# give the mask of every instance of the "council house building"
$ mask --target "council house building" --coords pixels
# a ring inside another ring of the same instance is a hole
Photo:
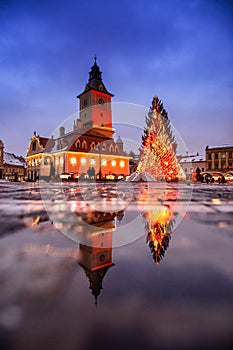
[[[114,95],[107,90],[102,80],[102,73],[96,61],[96,57],[89,73],[89,79],[84,89],[77,97],[80,103],[78,117],[73,122],[72,130],[66,130],[65,126],[60,126],[58,136],[49,138],[41,137],[35,132],[30,141],[26,156],[27,164],[27,174],[28,180],[35,181],[39,176],[44,178],[55,177],[70,174],[79,177],[90,177],[100,179],[112,179],[112,180],[124,178],[129,175],[129,157],[124,150],[123,141],[119,136],[115,141],[113,137],[115,132],[112,126],[112,115],[111,100]]]

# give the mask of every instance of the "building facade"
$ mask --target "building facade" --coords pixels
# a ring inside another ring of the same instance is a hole
[[[71,174],[78,177],[91,177],[99,179],[118,179],[129,175],[129,161],[130,157],[124,152],[124,146],[120,136],[116,141],[112,138],[115,132],[112,126],[112,117],[111,100],[113,96],[106,88],[102,80],[102,73],[100,70],[95,58],[94,64],[89,73],[89,79],[83,92],[77,96],[80,104],[78,118],[73,121],[73,130],[67,131],[64,126],[59,127],[59,135],[55,138],[41,138],[35,133],[30,142],[27,153],[27,175],[29,179],[34,181],[40,176],[46,178],[53,176],[57,177],[63,174]]]
[[[224,174],[228,172],[233,172],[233,144],[231,145],[207,146],[206,149],[207,172],[213,173],[215,172],[219,172]]]
[[[34,134],[30,141],[29,146],[27,150],[27,155],[26,159],[27,163],[27,180],[31,181],[35,181],[39,178],[40,172],[40,168],[43,154],[44,154],[45,149],[47,142],[48,144],[49,139],[44,137],[41,137],[34,132]]]
[[[3,179],[11,181],[23,181],[25,178],[26,172],[25,165],[25,161],[23,157],[21,156],[16,156],[15,154],[7,152],[4,149],[4,144],[0,139],[0,179]]]
[[[199,155],[198,153],[195,155],[190,155],[182,156],[180,159],[180,164],[186,176],[186,179],[189,180],[195,180],[197,172],[200,171],[200,173],[205,173],[206,171],[206,163],[205,156],[201,155]]]
[[[3,177],[4,171],[4,160],[3,156],[4,152],[4,142],[3,144],[2,140],[0,140],[0,179],[4,178]]]

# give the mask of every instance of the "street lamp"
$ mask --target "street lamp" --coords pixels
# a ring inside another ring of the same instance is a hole
[[[102,145],[100,143],[97,147],[96,145],[96,148],[99,153],[99,180],[102,180],[102,172],[101,157],[101,151],[104,149]]]

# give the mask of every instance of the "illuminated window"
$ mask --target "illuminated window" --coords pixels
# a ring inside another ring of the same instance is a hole
[[[90,161],[90,165],[92,165],[92,166],[96,164],[96,160],[93,158],[91,158]]]
[[[102,166],[106,166],[107,164],[107,160],[105,159],[103,159],[101,163]]]
[[[59,158],[56,157],[55,162],[56,165],[60,164],[59,163]]]
[[[50,163],[50,158],[49,157],[45,157],[44,160],[44,165],[49,165]]]
[[[121,160],[120,163],[120,167],[122,167],[122,169],[125,165],[125,161]]]
[[[82,157],[80,161],[82,165],[85,165],[86,163],[86,158]]]
[[[114,160],[112,160],[111,163],[114,168],[116,165],[116,161]]]
[[[73,158],[70,158],[70,161],[71,165],[76,165],[77,162],[75,157],[71,157]]]

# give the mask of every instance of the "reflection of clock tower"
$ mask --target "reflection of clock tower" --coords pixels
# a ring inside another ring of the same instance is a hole
[[[114,225],[113,221],[117,213],[101,213],[93,212],[93,221],[97,218],[99,219],[92,227],[97,227],[97,231],[90,233],[85,234],[85,244],[80,244],[80,257],[79,264],[84,268],[86,275],[89,280],[92,293],[94,295],[96,304],[97,304],[97,298],[103,288],[102,285],[104,277],[106,273],[110,267],[114,266],[114,263],[112,261],[112,229],[114,229]]]
[[[108,92],[102,80],[102,73],[99,68],[96,62],[96,56],[94,59],[94,64],[91,68],[91,70],[89,73],[89,79],[84,91],[76,97],[80,99],[80,118],[82,122],[84,127],[102,129],[103,132],[111,138],[113,133],[112,126],[112,120],[111,99],[114,95]]]

